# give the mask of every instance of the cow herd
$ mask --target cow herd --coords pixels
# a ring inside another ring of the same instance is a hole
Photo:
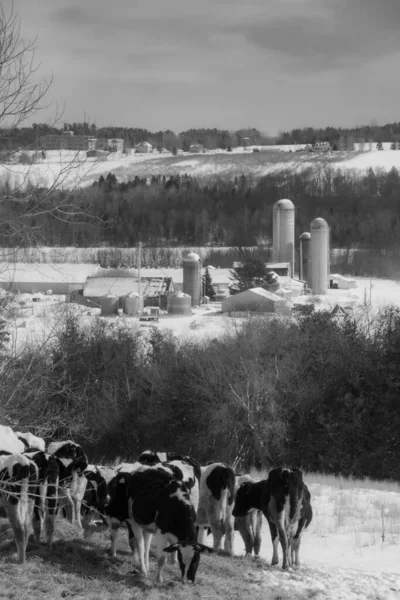
[[[173,563],[178,559],[183,582],[194,582],[201,554],[222,549],[232,556],[235,530],[240,532],[248,555],[259,555],[261,544],[262,515],[269,525],[273,547],[272,565],[278,564],[278,546],[280,542],[283,555],[282,567],[298,566],[301,534],[312,520],[311,496],[299,469],[276,468],[270,471],[267,479],[257,481],[249,475],[236,474],[230,466],[217,461],[202,467],[193,457],[169,452],[144,451],[134,463],[122,463],[112,468],[99,465],[89,465],[83,448],[71,440],[52,442],[46,447],[44,440],[29,433],[14,432],[10,427],[0,426],[0,507],[8,518],[16,543],[19,563],[26,561],[26,548],[31,526],[35,540],[39,544],[44,524],[47,544],[51,552],[56,514],[61,513],[87,532],[109,528],[111,540],[110,553],[116,557],[119,529],[126,530],[134,559],[138,561],[140,572],[147,577],[150,565],[150,546],[154,538],[157,563],[156,583],[162,583],[164,566],[167,558]],[[213,537],[212,547],[206,544],[209,532]]]

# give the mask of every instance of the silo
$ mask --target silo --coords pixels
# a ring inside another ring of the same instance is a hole
[[[130,292],[124,296],[122,300],[122,305],[123,313],[129,316],[137,316],[139,312],[143,307],[143,304],[139,309],[139,296],[137,292]]]
[[[183,292],[191,296],[191,300],[192,306],[200,305],[202,293],[202,283],[201,260],[198,254],[191,252],[183,259]]]
[[[310,246],[309,283],[314,294],[319,294],[323,295],[327,294],[329,271],[330,267],[329,260],[329,227],[326,221],[321,218],[315,218],[310,225]]]
[[[289,262],[291,271],[290,276],[294,277],[294,246],[295,224],[295,208],[293,203],[288,199],[281,199],[274,204],[273,209],[273,262]]]
[[[101,316],[109,316],[118,314],[118,310],[119,298],[112,294],[108,294],[101,297]]]
[[[311,237],[309,232],[303,232],[299,237],[300,244],[300,248],[299,275],[299,280],[309,283],[309,261],[310,239]]]
[[[175,292],[167,297],[167,310],[168,314],[185,315],[191,315],[191,306],[192,304],[190,295],[180,292]]]

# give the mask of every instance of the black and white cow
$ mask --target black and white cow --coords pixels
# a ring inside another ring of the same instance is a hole
[[[81,512],[81,506],[87,483],[83,474],[88,465],[88,461],[85,453],[80,445],[70,440],[60,442],[54,442],[50,443],[47,449],[47,453],[56,458],[61,463],[58,481],[59,497],[58,497],[60,509],[64,507],[68,518],[82,529]]]
[[[15,432],[13,431],[11,427],[7,426],[0,425],[0,455],[21,454],[24,452],[26,447],[23,441],[19,439]]]
[[[36,436],[29,432],[26,433],[16,432],[16,436],[24,443],[25,447],[24,452],[39,451],[45,452],[45,442],[43,438]]]
[[[213,535],[213,549],[216,550],[220,549],[223,535],[225,535],[224,546],[225,551],[232,555],[233,551],[234,523],[232,513],[235,491],[235,475],[233,469],[222,463],[212,463],[205,467],[202,467],[199,503],[197,514],[198,536],[198,541],[203,545],[208,528],[210,528]]]
[[[116,469],[99,465],[89,465],[83,474],[87,480],[87,484],[83,498],[81,512],[86,524],[92,516],[99,517],[104,521],[105,507],[110,503],[110,496],[108,486],[111,481],[116,475]]]
[[[256,508],[262,511],[268,521],[273,545],[272,565],[279,564],[278,549],[279,541],[283,552],[283,570],[293,565],[299,566],[299,552],[301,536],[303,529],[307,528],[312,519],[311,495],[303,480],[301,471],[297,469],[276,468],[269,472],[268,479],[254,483],[244,482],[237,491],[233,513],[235,517],[244,516],[252,509]]]
[[[245,545],[246,556],[251,556],[254,551],[255,558],[259,556],[261,546],[262,512],[255,507],[244,516],[237,516],[234,520],[234,527],[235,531],[239,531]],[[237,475],[235,478],[235,494],[243,482],[255,483],[255,480],[249,475]]]
[[[26,559],[26,550],[32,518],[34,505],[34,500],[33,496],[30,492],[31,488],[35,488],[38,480],[38,470],[36,466],[28,457],[21,454],[5,454],[0,457],[0,498],[5,510],[16,542],[17,548],[18,562],[24,563]]]

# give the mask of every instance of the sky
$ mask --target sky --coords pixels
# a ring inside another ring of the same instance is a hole
[[[400,0],[58,0],[13,0],[14,9],[21,19],[21,35],[26,41],[36,37],[35,62],[40,65],[34,77],[54,78],[45,100],[50,106],[31,118],[29,122],[43,122],[62,109],[62,122],[89,121],[101,126],[112,125],[143,128],[153,131],[170,129],[178,133],[188,128],[213,127],[234,130],[244,127],[254,127],[270,135],[297,127],[351,126],[399,121],[400,87],[398,68],[400,61]],[[12,4],[12,0],[1,0],[6,12]]]

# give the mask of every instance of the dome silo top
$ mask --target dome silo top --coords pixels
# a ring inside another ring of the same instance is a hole
[[[274,204],[273,207],[276,210],[294,210],[294,205],[292,201],[288,199],[281,199]]]
[[[134,291],[131,291],[129,292],[123,297],[128,298],[132,298],[137,297],[138,299],[139,295],[138,293]]]
[[[299,237],[300,240],[310,240],[311,236],[309,232],[303,232]]]
[[[199,255],[193,252],[191,252],[185,257],[183,258],[184,262],[200,262],[200,260],[201,260]]]
[[[180,291],[178,291],[171,294],[170,297],[179,298],[190,298],[190,295],[182,292]]]
[[[328,229],[329,227],[327,222],[322,218],[316,218],[311,222],[310,227],[310,229],[317,230],[324,229]]]

